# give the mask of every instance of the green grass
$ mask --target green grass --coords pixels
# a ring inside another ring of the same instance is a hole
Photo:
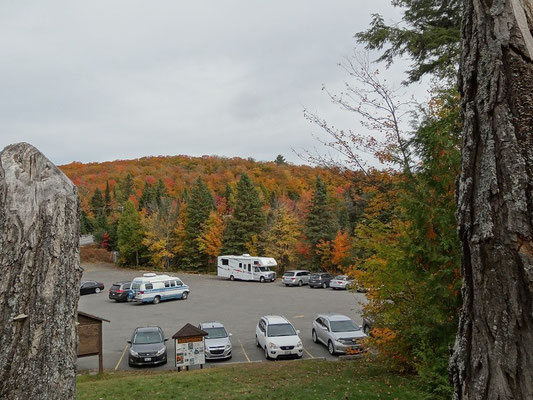
[[[293,400],[322,399],[358,399],[365,400],[382,399],[413,400],[426,398],[425,394],[418,388],[415,377],[397,375],[376,364],[362,360],[339,362],[317,360],[268,362],[233,365],[202,370],[157,372],[143,371],[113,373],[101,375],[80,375],[77,386],[79,400],[95,400],[176,399],[289,399]]]

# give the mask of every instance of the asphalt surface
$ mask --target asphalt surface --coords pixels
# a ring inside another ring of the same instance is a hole
[[[304,348],[304,358],[316,358],[337,359],[329,354],[325,346],[313,343],[311,336],[312,322],[317,314],[331,312],[344,314],[354,319],[357,323],[362,324],[361,310],[365,300],[364,294],[328,289],[312,289],[307,286],[297,287],[285,287],[279,279],[272,283],[233,281],[212,276],[192,274],[174,273],[169,275],[177,276],[190,287],[190,297],[186,300],[172,300],[156,304],[118,303],[108,298],[108,290],[113,282],[130,280],[149,271],[129,270],[106,264],[83,264],[84,272],[82,280],[95,280],[104,283],[105,289],[101,293],[81,296],[78,307],[81,311],[110,320],[110,323],[104,322],[103,332],[104,344],[104,369],[131,369],[128,365],[127,343],[136,327],[154,325],[160,326],[168,339],[188,322],[196,326],[201,322],[215,320],[224,324],[227,330],[232,333],[233,357],[228,361],[207,362],[207,367],[215,366],[232,362],[265,362],[264,351],[255,345],[255,329],[260,317],[264,315],[281,315],[289,319],[300,333]],[[92,370],[98,368],[98,360],[96,356],[78,359],[78,370]],[[172,338],[167,342],[169,363],[151,369],[174,369],[173,356],[174,344]]]

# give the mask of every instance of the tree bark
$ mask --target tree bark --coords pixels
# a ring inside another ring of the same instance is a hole
[[[454,399],[533,399],[533,101],[533,0],[464,0],[462,33],[462,51],[459,84],[462,96],[463,130],[463,152],[462,171],[458,182],[457,199],[458,232],[462,243],[463,303],[455,346],[450,365],[450,374],[454,387]]]
[[[76,187],[64,174],[34,147],[23,142],[5,148],[0,155],[0,399],[75,399],[77,334],[76,326],[81,270],[79,263],[79,203]]]

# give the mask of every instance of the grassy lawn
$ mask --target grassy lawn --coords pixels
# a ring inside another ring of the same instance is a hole
[[[426,398],[422,391],[418,389],[414,378],[394,374],[377,365],[360,360],[345,362],[332,362],[316,360],[306,361],[281,361],[233,365],[207,369],[178,372],[151,372],[147,370],[99,375],[83,375],[78,377],[78,392],[77,399],[83,400],[96,399],[130,400],[141,399],[279,399],[359,399],[363,400],[382,399],[406,399],[413,400]]]

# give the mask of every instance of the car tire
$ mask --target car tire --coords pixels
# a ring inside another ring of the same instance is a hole
[[[230,275],[230,281],[234,281],[235,279],[233,275]]]
[[[322,284],[322,288],[326,289],[327,288],[327,284],[325,282]]]
[[[368,336],[370,336],[370,332],[371,330],[369,326],[368,325],[364,325],[363,329],[364,333]]]
[[[285,284],[286,287],[290,286],[288,285],[290,284]]]
[[[256,346],[259,348],[261,348],[261,346],[258,340],[257,335],[256,336]]]
[[[160,296],[155,296],[153,302],[153,304],[157,304],[159,303],[161,299]]]
[[[188,297],[188,292],[183,292],[182,296],[182,300],[186,300]]]
[[[334,355],[333,356],[336,354],[334,346],[331,340],[329,340],[328,343],[328,353],[329,351],[330,355]]]
[[[260,278],[260,282],[263,283],[265,282],[265,279],[262,275]]]
[[[318,343],[318,339],[316,333],[316,332],[313,328],[312,333],[312,339],[314,343]]]
[[[96,294],[100,293],[100,288],[96,288],[95,291]]]
[[[300,288],[303,284],[302,280],[301,279],[298,283],[298,285]]]
[[[264,348],[265,352],[265,356],[266,360],[270,360],[271,359],[268,353],[267,346],[265,343],[265,350]]]

